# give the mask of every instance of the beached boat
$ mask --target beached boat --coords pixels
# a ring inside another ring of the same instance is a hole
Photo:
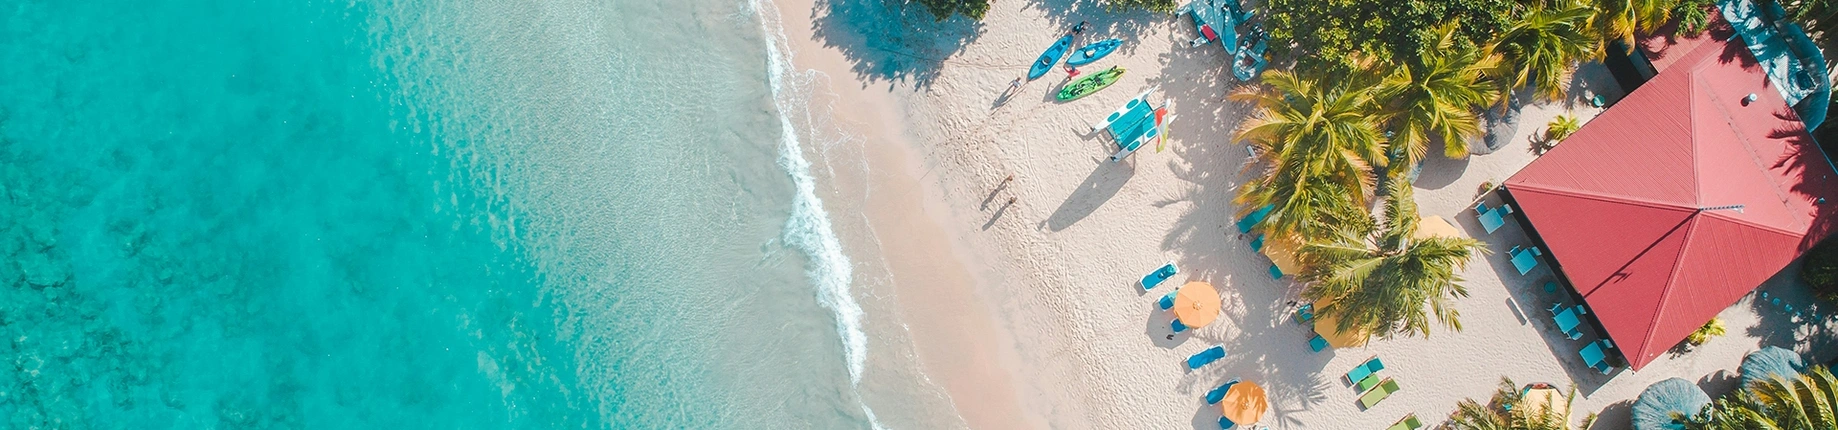
[[[1124,133],[1116,135],[1116,141],[1119,145],[1119,151],[1108,158],[1112,162],[1117,162],[1131,155],[1145,143],[1159,138],[1161,133],[1160,120],[1166,116],[1166,102],[1163,106],[1159,108],[1153,114],[1148,115]]]
[[[1190,46],[1198,46],[1215,40],[1219,41],[1221,46],[1229,55],[1236,52],[1237,46],[1237,36],[1236,27],[1238,22],[1236,13],[1230,5],[1221,5],[1211,0],[1196,0],[1183,7],[1184,11],[1191,14],[1197,30],[1201,36],[1190,43]]]
[[[1126,69],[1114,66],[1113,67],[1075,80],[1063,86],[1056,96],[1059,101],[1072,101],[1090,95],[1115,83],[1122,76]]]
[[[1116,38],[1110,38],[1085,45],[1073,51],[1066,59],[1066,64],[1070,66],[1080,66],[1088,64],[1102,58],[1117,49],[1121,44],[1123,40]]]
[[[1259,75],[1267,63],[1264,53],[1267,48],[1267,41],[1259,36],[1251,46],[1240,49],[1234,57],[1233,68],[1234,77],[1241,82],[1250,82]]]
[[[1074,36],[1071,34],[1066,34],[1057,40],[1039,56],[1036,62],[1032,65],[1028,74],[1028,80],[1038,79],[1052,69],[1071,46]]]
[[[1091,125],[1092,130],[1106,129],[1114,126],[1125,126],[1138,120],[1152,110],[1147,99],[1149,95],[1158,88],[1151,87],[1128,101],[1121,107],[1098,122]],[[1118,130],[1111,130],[1114,135]]]

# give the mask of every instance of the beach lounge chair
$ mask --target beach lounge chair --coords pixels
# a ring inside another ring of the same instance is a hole
[[[1264,242],[1264,235],[1259,235],[1253,239],[1250,245],[1254,252],[1261,252]]]
[[[1162,310],[1168,310],[1173,307],[1174,301],[1175,292],[1171,292],[1168,294],[1163,296],[1158,302],[1158,307]]]
[[[1222,345],[1217,345],[1190,356],[1186,363],[1190,370],[1197,369],[1225,357],[1227,353]]]
[[[1354,384],[1353,387],[1356,393],[1363,393],[1371,389],[1381,381],[1377,374],[1369,374]]]
[[[1301,305],[1294,314],[1293,319],[1299,324],[1304,324],[1308,323],[1314,319],[1314,311],[1312,303],[1310,303]]]
[[[1143,277],[1140,282],[1141,287],[1146,291],[1152,289],[1173,276],[1178,273],[1178,267],[1171,261]]]
[[[1364,410],[1368,410],[1375,406],[1390,395],[1400,390],[1399,386],[1393,378],[1386,378],[1373,389],[1360,397],[1358,402]]]
[[[1420,429],[1422,425],[1418,418],[1412,413],[1407,415],[1392,426],[1387,428],[1387,430],[1415,430]]]
[[[1248,214],[1236,223],[1238,230],[1242,233],[1250,233],[1252,229],[1262,222],[1273,209],[1274,211],[1274,205],[1267,205]]]
[[[1208,392],[1205,398],[1208,404],[1215,404],[1220,401],[1231,387],[1241,380],[1238,378],[1233,378],[1220,386]]]
[[[1232,422],[1228,417],[1221,416],[1218,421],[1219,426],[1223,430],[1231,430],[1236,427],[1236,423]]]
[[[1327,348],[1329,343],[1319,334],[1315,334],[1308,342],[1311,352],[1317,353]]]
[[[1272,264],[1269,269],[1269,273],[1273,279],[1283,279],[1284,274],[1280,268],[1274,264]]]
[[[1173,333],[1180,333],[1185,331],[1189,328],[1177,318],[1172,321],[1170,326]]]
[[[1384,369],[1384,365],[1378,357],[1374,356],[1354,368],[1345,375],[1344,380],[1350,384],[1356,384],[1361,381],[1374,374],[1378,371]],[[1359,390],[1364,392],[1364,389]]]

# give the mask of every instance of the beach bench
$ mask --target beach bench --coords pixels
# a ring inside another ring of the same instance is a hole
[[[1144,291],[1152,289],[1173,276],[1178,273],[1178,268],[1174,262],[1170,261],[1164,265],[1141,278],[1140,284]]]
[[[1389,430],[1415,430],[1420,429],[1422,425],[1418,418],[1412,413],[1407,415],[1391,426],[1386,429]]]
[[[1360,382],[1372,376],[1378,371],[1386,368],[1378,357],[1374,356],[1355,367],[1344,376],[1346,382],[1356,385]],[[1358,391],[1365,391],[1365,388]]]
[[[1358,402],[1364,410],[1368,410],[1375,406],[1390,395],[1400,390],[1399,386],[1393,378],[1386,378],[1373,389],[1360,397]]]
[[[1205,398],[1208,404],[1215,404],[1222,400],[1231,387],[1241,380],[1238,378],[1233,378],[1220,386],[1208,392]]]
[[[1190,356],[1186,363],[1190,370],[1197,369],[1201,367],[1214,362],[1221,358],[1225,357],[1227,353],[1222,345],[1217,345]]]

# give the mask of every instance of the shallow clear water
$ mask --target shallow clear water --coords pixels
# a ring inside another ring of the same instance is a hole
[[[560,1],[533,3],[438,1],[20,1],[0,7],[0,287],[0,393],[0,428],[430,428],[867,427],[870,419],[855,386],[833,290],[823,290],[826,224],[804,199],[796,160],[788,160],[760,24],[744,1]]]

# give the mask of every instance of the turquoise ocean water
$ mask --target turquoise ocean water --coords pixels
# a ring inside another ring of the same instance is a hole
[[[745,0],[649,1],[241,1],[217,0],[98,1],[15,0],[0,8],[0,280],[0,428],[867,428],[899,403],[873,409],[864,403],[862,313],[850,292],[851,264],[835,238],[784,109],[782,50]]]

